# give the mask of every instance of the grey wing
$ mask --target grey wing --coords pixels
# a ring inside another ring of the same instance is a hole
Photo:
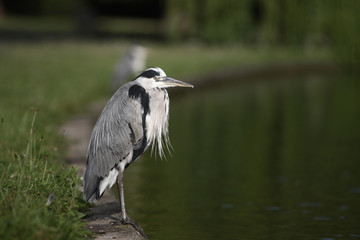
[[[84,195],[87,200],[95,194],[97,199],[100,198],[98,191],[100,181],[109,174],[109,172],[121,162],[126,160],[126,158],[143,139],[144,131],[142,124],[142,117],[143,110],[138,99],[133,99],[128,96],[128,87],[125,86],[119,89],[106,105],[95,126],[90,139],[87,155],[87,165],[84,176]]]

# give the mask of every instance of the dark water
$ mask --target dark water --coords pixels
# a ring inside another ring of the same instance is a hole
[[[190,94],[171,100],[170,136],[174,150],[167,160],[156,159],[149,154],[141,158],[125,171],[125,180],[127,208],[130,215],[140,224],[151,239],[316,239],[360,239],[360,86],[358,77],[336,76],[308,76],[291,79],[266,80],[208,90],[197,91],[195,87]]]

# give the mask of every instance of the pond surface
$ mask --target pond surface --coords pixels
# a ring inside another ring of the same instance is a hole
[[[187,94],[172,99],[171,104],[170,129],[170,138],[174,149],[165,161],[146,154],[126,170],[125,177],[125,194],[128,214],[138,222],[148,235],[149,239],[179,240],[192,239],[360,239],[360,82],[357,76],[308,76],[275,80],[259,80],[255,83],[237,84],[231,86],[208,90],[187,89],[181,93]]]

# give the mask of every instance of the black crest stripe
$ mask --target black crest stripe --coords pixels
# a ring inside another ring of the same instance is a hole
[[[140,77],[152,78],[156,76],[160,76],[159,72],[158,72],[154,70],[147,70],[145,71],[138,76],[137,78]]]

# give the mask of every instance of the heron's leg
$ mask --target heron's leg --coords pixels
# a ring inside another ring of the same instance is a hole
[[[126,221],[127,219],[127,217],[125,207],[124,193],[123,184],[123,172],[124,171],[120,170],[117,179],[117,184],[119,195],[121,210],[122,221]]]
[[[121,208],[121,214],[122,218],[121,220],[121,224],[129,224],[133,226],[145,239],[148,239],[145,233],[139,225],[133,220],[127,217],[125,208],[125,204],[123,186],[123,171],[120,170],[117,179],[117,184],[119,195],[120,202]]]

